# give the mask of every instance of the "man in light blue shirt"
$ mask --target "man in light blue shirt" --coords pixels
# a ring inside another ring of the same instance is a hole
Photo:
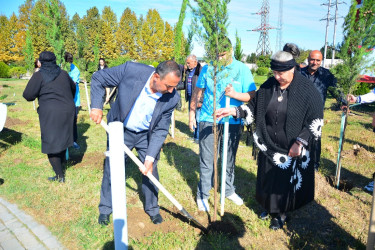
[[[199,134],[200,158],[200,178],[197,190],[197,199],[198,209],[202,211],[209,211],[208,200],[209,196],[209,192],[213,186],[214,140],[213,129],[213,113],[214,93],[213,66],[207,65],[202,69],[191,100],[189,119],[189,126],[192,131],[196,125],[195,113],[200,96],[204,93],[204,97],[200,115]],[[219,58],[225,65],[221,71],[217,74],[216,93],[216,110],[225,106],[225,96],[230,97],[230,107],[240,106],[244,102],[248,102],[255,94],[256,87],[251,73],[248,67],[244,64],[236,60],[232,57],[232,47],[229,39],[227,37],[221,42],[229,44]],[[236,120],[232,116],[229,121],[228,145],[226,187],[225,188],[225,196],[238,205],[243,205],[243,200],[235,193],[234,180],[234,173],[235,159],[241,135],[242,124],[240,119]],[[218,141],[221,142],[224,121],[220,120],[218,125],[219,137]]]

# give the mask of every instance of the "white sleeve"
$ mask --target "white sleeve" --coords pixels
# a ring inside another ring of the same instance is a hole
[[[359,96],[359,103],[363,104],[364,103],[370,103],[375,102],[375,89],[372,89],[370,93],[363,95]]]

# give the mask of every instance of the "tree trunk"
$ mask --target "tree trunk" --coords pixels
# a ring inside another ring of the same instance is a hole
[[[214,66],[214,82],[213,109],[213,124],[214,144],[214,210],[213,221],[215,222],[217,218],[217,212],[218,208],[217,207],[217,203],[218,197],[217,199],[218,184],[217,180],[218,176],[217,169],[217,158],[218,158],[217,154],[218,144],[217,127],[216,118],[216,90],[217,74],[216,69],[217,71],[217,66]]]

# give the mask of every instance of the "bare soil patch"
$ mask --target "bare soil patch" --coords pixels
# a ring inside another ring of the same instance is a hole
[[[11,128],[18,125],[24,125],[28,124],[28,121],[23,121],[17,118],[15,118],[7,117],[5,125],[5,127],[10,128]]]
[[[81,154],[71,154],[69,160],[72,165],[76,165],[78,167],[88,167],[102,170],[105,157],[105,155],[101,152],[89,152],[91,153],[86,153],[82,156]]]
[[[152,223],[148,215],[144,211],[143,209],[139,208],[132,207],[127,209],[128,226],[129,236],[134,239],[140,240],[144,237],[151,236],[155,231],[166,233],[182,231],[182,228],[178,224],[178,222],[172,215],[165,211],[161,210],[160,213],[164,220],[162,224],[156,225]]]

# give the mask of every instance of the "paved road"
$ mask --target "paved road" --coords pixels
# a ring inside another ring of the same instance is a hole
[[[38,223],[29,215],[28,215],[17,207],[17,205],[12,204],[1,198],[0,199],[0,250],[8,250],[31,249],[31,250],[38,249],[65,249],[45,226]]]

